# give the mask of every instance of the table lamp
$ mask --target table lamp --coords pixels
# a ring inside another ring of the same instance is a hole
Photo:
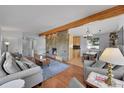
[[[112,84],[112,64],[119,65],[124,65],[124,58],[120,50],[118,49],[120,48],[106,48],[103,52],[99,59],[100,60],[108,63],[108,70],[107,74],[108,78],[107,77],[106,83],[111,86]]]

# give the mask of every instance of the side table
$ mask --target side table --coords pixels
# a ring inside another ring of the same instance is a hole
[[[124,88],[124,81],[119,80],[114,78],[112,78],[112,84],[113,82],[112,86],[107,85],[104,81],[105,79],[106,81],[107,77],[107,76],[94,72],[91,72],[88,77],[86,81],[85,80],[86,85],[87,85],[94,88],[110,88],[115,87],[116,89],[116,87],[120,88]],[[99,80],[95,78],[98,78],[104,79],[104,80],[100,80],[100,79]]]

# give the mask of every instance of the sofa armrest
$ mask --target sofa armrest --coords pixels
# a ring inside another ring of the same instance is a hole
[[[68,87],[71,88],[85,88],[85,86],[81,84],[79,80],[76,79],[78,78],[73,77],[70,81]]]
[[[12,74],[6,76],[2,78],[0,78],[0,85],[1,85],[9,81],[17,79],[22,79],[26,77],[31,75],[36,74],[42,71],[41,67],[39,66],[38,66],[25,70]]]
[[[91,66],[94,62],[95,61],[88,60],[84,60],[84,66]]]
[[[90,67],[85,67],[84,74],[84,80],[86,80],[88,76],[90,73],[90,72],[94,72],[99,73],[105,75],[106,75],[107,71],[107,69],[94,68]]]

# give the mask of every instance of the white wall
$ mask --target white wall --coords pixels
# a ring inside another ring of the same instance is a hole
[[[107,33],[99,35],[98,36],[100,40],[100,48],[99,46],[100,50],[101,51],[102,51],[106,48],[109,47],[109,40],[110,42],[109,38],[109,34],[111,33]]]
[[[81,53],[80,51],[81,54],[79,55],[83,56],[81,55],[86,52],[88,50],[87,47],[87,40],[85,38],[84,39],[82,35],[80,38],[80,43]]]
[[[45,36],[40,36],[42,37],[38,37],[36,40],[35,38],[36,42],[35,49],[36,53],[41,54],[46,53],[46,45]]]
[[[13,52],[14,53],[14,52],[19,52],[19,53],[22,53],[22,33],[21,32],[17,32],[17,31],[2,31],[2,36],[4,41],[9,41],[10,42],[9,48],[8,48],[10,52]],[[5,48],[5,47],[4,47]],[[4,50],[5,50],[5,49]]]
[[[25,33],[24,36],[26,38],[28,38],[27,44],[28,48],[31,46],[29,44],[30,40],[33,40],[34,52],[38,54],[41,54],[46,53],[46,44],[45,37],[43,36],[39,37],[38,34],[34,33]],[[29,49],[29,50],[30,50],[31,49]]]
[[[31,40],[35,41],[34,42],[34,51],[39,54],[45,53],[46,51],[46,46],[45,37],[43,36],[44,37],[39,37],[38,34],[32,33],[25,33],[18,31],[2,31],[1,33],[4,40],[4,41],[6,40],[10,42],[9,49],[9,51],[13,53],[18,52],[22,54],[23,53],[27,51],[28,53],[25,54],[29,55],[29,52],[31,56],[31,50],[32,52],[31,47],[32,49]],[[23,38],[28,38],[28,41],[26,41],[27,39],[26,40]],[[3,49],[5,50],[5,44]]]

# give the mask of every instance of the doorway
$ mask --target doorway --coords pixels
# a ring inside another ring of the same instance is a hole
[[[82,67],[83,67],[83,63],[82,65],[80,50],[81,52],[80,47],[80,43],[81,39],[80,41],[80,36],[74,36],[70,35],[69,38],[69,61],[67,61],[71,64],[76,65]]]
[[[73,58],[80,58],[80,37],[78,36],[74,36],[73,39]]]

